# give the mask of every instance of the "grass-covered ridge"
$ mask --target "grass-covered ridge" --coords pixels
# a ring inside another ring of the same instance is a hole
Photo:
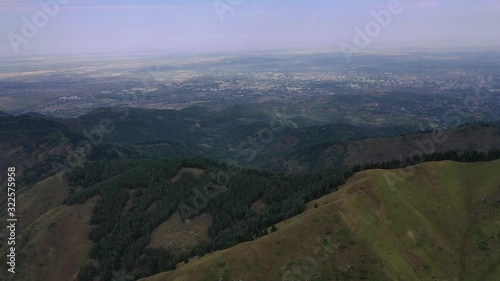
[[[490,162],[462,163],[447,161],[431,162],[400,170],[412,174],[391,187],[386,179],[387,173],[398,173],[399,170],[370,170],[357,173],[352,177],[336,192],[309,203],[305,212],[277,225],[277,231],[257,240],[199,258],[195,258],[175,270],[144,279],[148,281],[170,280],[174,281],[187,280],[195,281],[202,280],[402,280],[473,280],[496,281],[500,275],[500,215],[500,160]],[[317,268],[304,266],[302,261],[312,256],[317,262]],[[316,252],[319,246],[325,249],[323,245],[329,245],[331,252]],[[329,241],[322,244],[318,241]]]
[[[67,274],[74,275],[77,267],[81,269],[77,281],[94,280],[93,275],[98,273],[100,280],[113,280],[119,278],[139,279],[178,268],[183,271],[182,263],[197,264],[197,256],[216,255],[219,250],[230,253],[232,247],[240,247],[257,241],[271,241],[260,250],[259,254],[272,256],[278,262],[285,258],[278,268],[281,275],[295,273],[297,267],[302,268],[302,258],[314,256],[316,247],[327,247],[329,269],[317,272],[345,280],[392,280],[388,266],[396,261],[403,262],[395,268],[413,267],[402,259],[414,249],[397,240],[392,230],[427,247],[419,239],[427,241],[442,230],[438,228],[447,222],[446,230],[453,229],[460,233],[464,230],[465,203],[447,211],[446,205],[454,206],[474,194],[467,191],[476,179],[465,181],[460,178],[470,172],[478,176],[477,184],[495,175],[495,168],[476,173],[471,169],[442,169],[443,175],[428,176],[417,166],[396,170],[390,173],[385,170],[373,170],[357,173],[351,178],[353,172],[377,168],[391,169],[414,164],[414,159],[369,164],[342,169],[326,169],[318,172],[286,174],[239,168],[213,160],[201,158],[171,159],[165,160],[118,160],[92,161],[68,174],[69,184],[53,185],[58,176],[24,191],[23,201],[33,197],[23,221],[28,225],[40,218],[55,218],[54,214],[71,219],[71,214],[82,213],[81,235],[77,238],[85,242],[84,250],[72,254],[80,259]],[[421,161],[435,161],[448,159],[473,162],[499,159],[500,153],[492,150],[487,153],[473,151],[461,152],[453,151],[422,156]],[[447,203],[447,196],[437,192],[412,194],[412,183],[423,188],[429,186],[438,190],[443,189],[433,181],[446,174],[458,184],[467,183],[453,193],[461,200]],[[216,260],[216,266],[227,276],[232,276],[228,270],[240,266],[256,268],[257,272],[274,272],[274,262],[266,262],[266,267],[258,267],[259,260],[266,258],[257,255],[250,263],[243,262],[228,268],[232,261],[239,260],[237,255],[228,260]],[[465,264],[464,274],[470,269],[464,255],[450,245],[459,240],[444,231],[444,242],[433,242],[437,248],[445,249],[448,257],[456,256],[459,264]],[[480,228],[474,243],[482,252],[495,251],[495,236],[486,229]],[[428,274],[435,274],[433,265],[424,258],[435,256],[424,252],[423,260],[415,260]],[[358,233],[365,222],[368,226],[381,225],[377,220],[394,223],[382,229],[368,227],[362,231],[367,237],[358,237]],[[408,248],[403,252],[377,241],[369,240],[387,236],[391,244]],[[282,231],[289,224],[296,228],[278,240],[265,240]],[[46,234],[51,232],[50,222],[39,229],[40,237],[57,238]],[[410,222],[414,225],[422,225],[426,229],[396,228],[401,223]],[[478,201],[496,202],[498,195],[482,194]],[[340,186],[347,177],[350,183],[338,192],[329,194]],[[448,262],[448,271],[456,260],[439,259],[440,263]],[[307,216],[311,224],[299,224],[301,216]],[[386,186],[388,172],[394,186]],[[337,201],[334,207],[323,209],[333,200]],[[436,213],[440,210],[446,211],[441,220]],[[415,173],[408,177],[401,177],[413,169]],[[48,244],[42,244],[39,249],[47,251]],[[373,173],[381,177],[360,177]],[[420,214],[415,217],[405,214],[409,212]],[[26,255],[35,255],[27,247]],[[48,276],[57,276],[54,272],[47,271]],[[462,241],[469,242],[468,233]],[[399,194],[404,186],[407,193]],[[471,165],[490,165],[479,162]],[[23,236],[28,240],[36,236]],[[301,250],[295,253],[294,245]],[[268,280],[264,274],[260,280]],[[48,264],[49,260],[38,263]],[[457,218],[460,223],[452,223]]]

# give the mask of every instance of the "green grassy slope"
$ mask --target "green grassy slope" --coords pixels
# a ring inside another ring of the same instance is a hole
[[[18,219],[16,231],[16,275],[10,273],[3,269],[0,273],[0,280],[33,281],[62,281],[73,280],[79,270],[88,259],[89,253],[93,244],[88,235],[92,228],[89,222],[94,207],[100,199],[95,197],[81,205],[69,206],[61,205],[68,192],[69,187],[66,180],[59,181],[57,175],[41,181],[31,188],[18,193],[17,202],[17,211]],[[6,240],[5,232],[2,232],[0,252],[3,257],[7,255],[9,247]],[[6,222],[0,222],[0,227],[5,230]],[[0,214],[3,218],[8,216],[3,210]]]
[[[466,281],[473,280],[496,281],[500,275],[500,200],[500,161],[481,163],[459,163],[445,161],[428,163],[400,170],[372,170],[356,173],[339,191],[309,203],[307,211],[300,215],[277,225],[278,231],[254,241],[241,244],[229,249],[213,253],[179,266],[177,270],[164,273],[145,279],[149,281],[172,280],[329,280],[433,280]]]

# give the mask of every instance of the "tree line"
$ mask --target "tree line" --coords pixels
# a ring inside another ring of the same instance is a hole
[[[90,223],[95,226],[88,237],[95,242],[89,258],[98,261],[82,267],[78,275],[78,281],[92,280],[97,274],[102,281],[112,280],[114,271],[124,271],[136,278],[146,277],[157,273],[174,269],[177,264],[195,256],[201,256],[210,252],[227,248],[268,234],[267,228],[272,227],[272,231],[276,231],[275,224],[302,213],[306,203],[336,190],[345,180],[357,171],[376,168],[381,169],[394,169],[429,161],[451,160],[464,162],[488,161],[500,158],[500,150],[481,152],[472,150],[463,152],[453,151],[423,155],[381,163],[368,163],[351,167],[332,168],[314,172],[286,174],[234,167],[218,161],[202,158],[184,159],[174,158],[162,161],[158,160],[118,160],[94,161],[72,171],[69,175],[69,180],[72,185],[83,187],[81,191],[71,193],[65,201],[68,205],[85,203],[91,197],[100,196],[100,201],[94,208]],[[191,206],[192,210],[183,213],[183,219],[191,219],[204,212],[212,214],[213,220],[208,232],[211,239],[210,243],[196,245],[187,252],[174,253],[166,249],[154,249],[148,248],[153,230],[179,210],[179,206]],[[204,185],[220,189],[215,196],[211,196],[207,204],[202,204],[196,208],[190,205]],[[170,180],[184,167],[203,169],[205,172],[198,178],[186,172],[180,179],[174,182]],[[222,171],[228,174],[230,179],[223,188],[212,175]],[[266,206],[262,212],[254,212],[251,205],[260,199]],[[133,206],[125,213],[123,209],[130,199]]]

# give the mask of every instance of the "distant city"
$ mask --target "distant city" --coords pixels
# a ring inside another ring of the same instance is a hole
[[[332,121],[346,121],[353,123],[376,121],[382,123],[389,118],[393,124],[400,117],[405,122],[418,120],[428,125],[444,125],[456,115],[460,115],[461,121],[498,120],[498,94],[500,90],[499,53],[460,53],[461,60],[455,59],[453,54],[442,55],[438,53],[396,53],[388,55],[367,54],[354,57],[352,63],[347,63],[339,53],[303,54],[277,53],[248,54],[235,56],[179,57],[127,57],[107,58],[103,61],[98,57],[81,58],[77,60],[51,61],[8,60],[1,62],[3,71],[0,75],[3,111],[16,114],[35,112],[55,117],[68,118],[79,116],[99,107],[124,106],[151,109],[180,109],[197,105],[216,109],[235,104],[261,103],[283,105],[299,108],[304,111],[328,113]]]

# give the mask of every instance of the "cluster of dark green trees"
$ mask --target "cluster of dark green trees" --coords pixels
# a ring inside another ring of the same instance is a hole
[[[65,204],[82,204],[92,197],[99,195],[101,199],[94,209],[90,224],[96,225],[89,237],[95,242],[90,258],[98,261],[98,269],[100,280],[104,281],[111,280],[114,271],[124,271],[139,278],[174,269],[177,263],[185,261],[191,257],[230,247],[242,242],[250,241],[267,234],[267,229],[284,220],[303,212],[307,202],[336,190],[347,178],[357,171],[374,168],[399,168],[425,161],[450,160],[471,162],[500,159],[500,151],[493,150],[488,152],[469,151],[465,152],[452,151],[427,155],[381,163],[371,163],[343,169],[329,169],[308,173],[280,174],[234,167],[212,160],[198,158],[194,159],[144,160],[115,160],[90,162],[82,168],[74,169],[69,176],[70,184],[83,187],[82,191],[73,193],[66,199]],[[180,211],[183,219],[189,219],[208,211],[214,219],[208,232],[211,238],[211,243],[197,245],[185,253],[172,253],[165,249],[151,249],[147,247],[152,231],[173,215],[176,211]],[[79,281],[91,280],[97,273],[95,264],[88,264],[81,269],[78,277]],[[170,181],[184,167],[204,169],[205,173],[198,178],[186,172],[177,182]],[[261,199],[266,205],[265,209],[258,213],[252,210],[251,205]],[[128,200],[132,200],[132,206],[127,212],[123,211]],[[226,179],[222,184],[216,175],[222,173],[226,175]]]
[[[96,226],[90,233],[90,238],[96,243],[91,252],[91,258],[99,261],[100,280],[111,280],[113,271],[124,269],[138,278],[175,268],[175,264],[184,261],[189,257],[229,247],[267,234],[267,228],[283,220],[299,214],[304,210],[306,202],[331,191],[343,182],[342,174],[337,171],[327,170],[313,173],[288,175],[236,168],[219,162],[205,159],[170,159],[165,161],[143,160],[119,160],[91,162],[84,167],[75,169],[69,176],[70,184],[82,186],[82,191],[73,193],[65,200],[66,204],[81,204],[98,194],[102,200],[94,208],[91,223]],[[198,245],[188,252],[175,255],[163,249],[155,250],[147,249],[152,231],[178,210],[180,206],[188,206],[187,211],[180,210],[184,219],[190,219],[203,212],[211,212],[214,224],[209,228],[209,234],[212,239],[212,243]],[[184,167],[193,167],[206,170],[199,179],[188,173],[175,182],[170,180]],[[267,205],[265,212],[259,213],[253,212],[250,205],[261,198]],[[212,193],[206,204],[195,204],[196,199],[208,190]],[[89,280],[87,272],[91,267],[82,268],[79,280]],[[227,175],[225,186],[214,176],[222,172]],[[124,214],[123,209],[130,198],[134,202],[128,212]]]
[[[500,159],[500,150],[496,149],[491,149],[487,151],[480,151],[472,150],[464,151],[452,150],[444,152],[437,152],[430,154],[422,154],[416,155],[402,159],[399,159],[388,162],[373,162],[360,165],[356,165],[350,168],[345,168],[344,173],[344,177],[347,178],[356,172],[369,169],[395,169],[402,168],[426,162],[449,160],[459,162],[475,162],[490,161]]]
[[[181,167],[179,161],[174,159],[167,161],[100,161],[89,163],[82,169],[75,169],[69,176],[70,183],[83,186],[83,191],[70,195],[65,202],[69,205],[79,204],[96,195],[100,196],[101,200],[94,209],[90,224],[97,225],[90,233],[89,238],[96,242],[91,252],[91,258],[99,260],[100,280],[111,280],[113,271],[124,268],[129,272],[133,271],[137,277],[148,276],[157,272],[175,268],[175,259],[164,249],[154,253],[147,251],[146,247],[150,241],[150,234],[159,224],[169,218],[177,210],[176,202],[180,196],[188,196],[174,191],[171,187],[169,179],[177,174]],[[130,196],[128,190],[137,190],[133,194],[138,196],[133,201],[133,206],[126,215],[122,212]],[[156,209],[147,211],[155,203]],[[88,280],[83,277],[78,280]]]

